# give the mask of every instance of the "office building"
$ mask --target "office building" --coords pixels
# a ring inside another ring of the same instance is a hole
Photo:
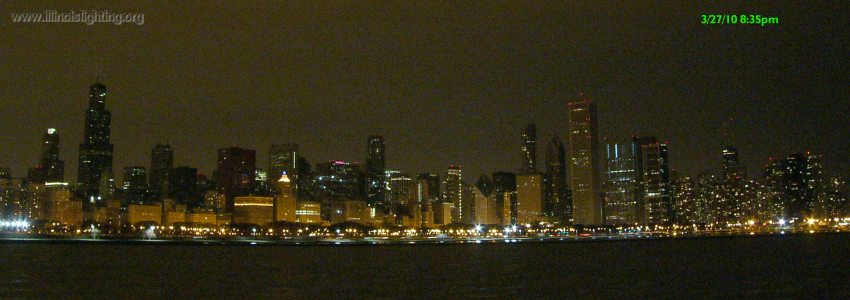
[[[575,224],[602,224],[602,195],[600,178],[599,174],[598,131],[596,105],[582,94],[580,99],[574,100],[569,103],[569,114],[570,166],[573,208],[572,213]]]
[[[89,106],[86,112],[83,142],[80,145],[79,151],[78,178],[79,189],[81,196],[87,199],[89,203],[106,199],[106,191],[101,191],[104,182],[108,182],[108,178],[102,179],[103,174],[111,174],[113,165],[113,152],[114,146],[110,143],[111,129],[111,112],[106,109],[106,103],[107,89],[102,83],[95,83],[90,87],[89,98]]]
[[[218,190],[224,193],[226,199],[226,211],[230,212],[233,211],[233,198],[242,194],[243,189],[249,188],[253,183],[255,179],[256,165],[256,152],[253,150],[234,147],[218,149],[218,167],[215,173]]]

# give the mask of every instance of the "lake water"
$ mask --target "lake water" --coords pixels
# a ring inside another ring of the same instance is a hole
[[[0,243],[0,297],[81,298],[392,298],[738,298],[850,298],[850,234],[802,234],[782,236],[585,242],[402,245],[240,246],[170,245],[166,244],[143,245],[83,243]]]

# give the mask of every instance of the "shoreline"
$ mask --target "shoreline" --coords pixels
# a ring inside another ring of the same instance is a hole
[[[563,236],[541,237],[479,237],[457,238],[305,238],[271,239],[231,238],[230,239],[176,238],[145,239],[141,238],[104,238],[62,237],[0,236],[0,244],[79,244],[102,245],[162,245],[185,246],[358,246],[421,245],[510,244],[605,242],[646,241],[665,241],[707,239],[740,238],[758,238],[809,235],[838,235],[850,233],[845,231],[818,231],[814,232],[804,231],[789,231],[787,232],[720,232],[672,235],[668,234],[653,234],[614,236]]]

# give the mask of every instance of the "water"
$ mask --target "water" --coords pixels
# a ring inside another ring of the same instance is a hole
[[[0,243],[0,298],[18,297],[63,298],[337,298],[644,298],[790,298],[850,298],[850,234],[808,234],[781,236],[628,241],[425,245],[333,246],[214,246],[170,245]]]

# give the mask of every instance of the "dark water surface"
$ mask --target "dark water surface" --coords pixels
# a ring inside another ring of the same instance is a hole
[[[79,298],[432,298],[738,298],[850,298],[850,234],[811,234],[785,236],[583,242],[350,246],[238,246],[90,244],[0,243],[0,297]]]

